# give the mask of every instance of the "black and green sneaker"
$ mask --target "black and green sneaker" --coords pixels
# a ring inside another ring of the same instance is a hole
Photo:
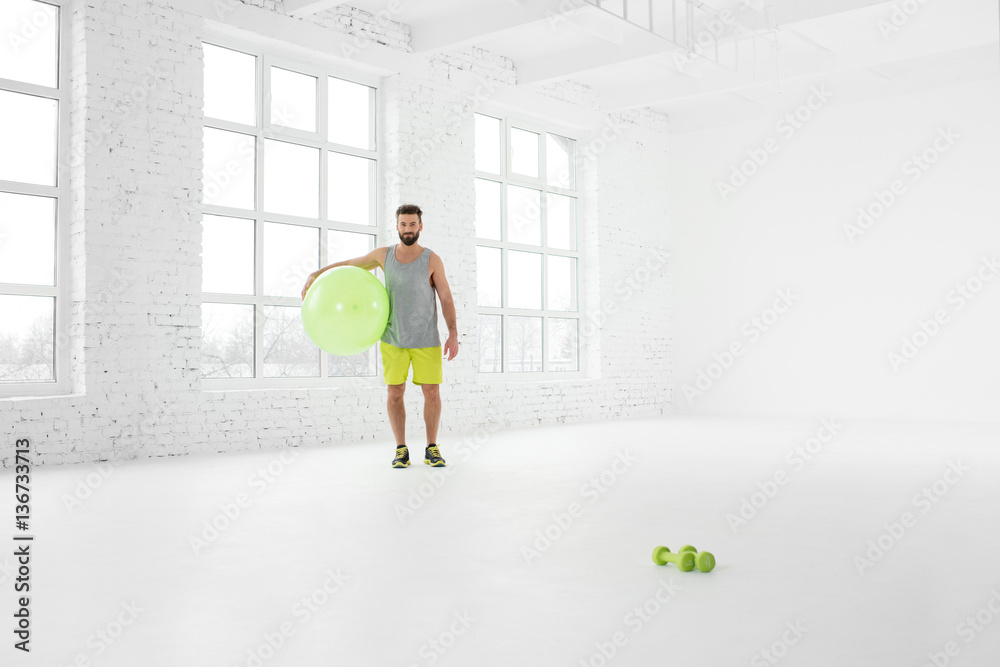
[[[436,444],[431,444],[426,447],[424,463],[434,467],[443,467],[446,465],[445,461],[441,456],[438,448]]]
[[[397,447],[395,457],[392,462],[392,468],[404,468],[410,465],[408,450],[404,444]]]

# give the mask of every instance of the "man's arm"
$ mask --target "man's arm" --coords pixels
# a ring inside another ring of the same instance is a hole
[[[432,286],[436,291],[441,303],[443,313],[449,333],[443,352],[450,362],[458,353],[457,327],[456,314],[453,297],[446,277],[442,260],[436,253],[432,253],[430,260],[430,281]]]
[[[384,269],[384,262],[387,250],[387,247],[380,247],[363,256],[334,263],[320,269],[310,274],[302,290],[302,298],[304,299],[306,293],[313,282],[323,273],[330,269],[342,266],[353,266],[368,270],[379,268]]]

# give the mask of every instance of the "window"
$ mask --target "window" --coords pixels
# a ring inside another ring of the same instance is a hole
[[[579,261],[577,223],[576,140],[522,123],[476,113],[475,120],[475,217],[477,268],[479,372],[502,374],[580,372]]]
[[[68,64],[62,37],[66,33],[64,12],[59,2],[43,2],[31,0],[5,0],[0,7],[0,109],[0,299],[0,395],[51,394],[68,389],[66,374],[68,367],[68,211]]]
[[[283,377],[300,385],[337,376],[374,376],[378,370],[374,349],[347,359],[321,352],[306,336],[300,319],[301,289],[310,272],[336,261],[365,254],[375,247],[377,215],[377,153],[375,143],[376,89],[315,67],[286,61],[252,50],[204,43],[205,85],[202,352],[202,376],[219,387],[281,382]]]

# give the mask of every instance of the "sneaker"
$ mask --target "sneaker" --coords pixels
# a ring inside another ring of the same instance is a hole
[[[425,458],[424,463],[434,467],[443,467],[446,465],[445,461],[441,456],[437,445],[433,444],[427,446],[425,453]]]
[[[392,468],[404,468],[410,465],[408,450],[406,446],[402,445],[397,447],[395,457],[392,462]]]

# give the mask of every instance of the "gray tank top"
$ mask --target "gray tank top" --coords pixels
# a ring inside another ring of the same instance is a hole
[[[385,277],[390,306],[388,324],[381,340],[391,345],[402,348],[418,348],[437,347],[441,345],[437,322],[437,307],[435,291],[429,283],[429,265],[431,250],[426,247],[417,259],[409,263],[400,263],[395,257],[396,245],[388,247],[385,262]]]

